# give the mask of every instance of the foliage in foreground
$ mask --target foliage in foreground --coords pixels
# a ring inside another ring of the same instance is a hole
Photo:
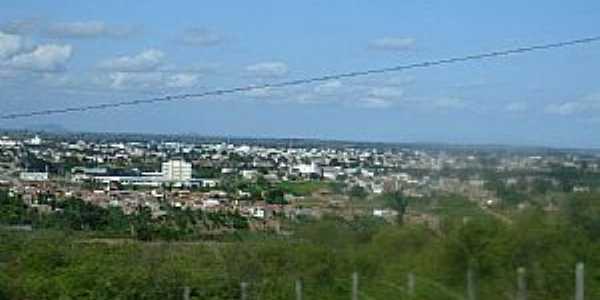
[[[559,212],[546,212],[534,207],[512,215],[512,224],[486,215],[463,217],[464,210],[457,210],[455,214],[446,214],[437,230],[422,226],[385,224],[379,219],[367,217],[346,220],[330,217],[320,220],[305,220],[290,227],[294,234],[286,237],[242,231],[218,242],[202,240],[182,240],[175,242],[170,239],[147,241],[118,238],[98,238],[97,232],[108,230],[117,225],[106,212],[83,208],[85,219],[97,221],[77,223],[79,215],[57,220],[51,225],[28,232],[0,230],[0,299],[181,299],[184,287],[190,287],[192,299],[234,299],[240,297],[240,282],[247,282],[249,299],[294,299],[294,282],[299,279],[303,282],[305,299],[349,299],[352,272],[360,273],[360,299],[406,299],[407,274],[414,273],[416,281],[415,299],[463,299],[465,294],[465,276],[469,268],[476,274],[479,299],[513,299],[516,287],[516,268],[526,267],[529,299],[570,299],[574,292],[574,266],[578,261],[586,264],[586,295],[591,299],[600,297],[600,207],[598,194],[575,194],[562,204]],[[23,212],[20,208],[6,205],[12,208],[1,211],[7,223]],[[171,222],[182,222],[184,211]]]
[[[383,224],[371,218],[349,221],[327,219],[303,224],[292,238],[265,235],[233,242],[148,242],[102,239],[91,240],[79,235],[68,235],[56,231],[2,232],[0,248],[0,299],[140,299],[180,299],[184,286],[192,287],[192,299],[230,299],[239,297],[241,282],[249,282],[248,294],[251,298],[270,299],[294,299],[294,280],[302,279],[306,299],[348,299],[351,285],[350,274],[355,271],[360,274],[360,292],[364,299],[401,299],[406,296],[406,279],[409,272],[416,274],[416,299],[462,299],[465,294],[465,273],[470,267],[477,274],[478,290],[481,299],[508,299],[515,293],[516,269],[524,266],[528,271],[529,299],[569,299],[573,293],[574,267],[577,261],[586,262],[587,294],[591,299],[600,295],[600,243],[596,242],[595,216],[588,200],[578,198],[569,214],[553,216],[533,209],[515,216],[514,223],[508,224],[490,218],[448,219],[439,232],[420,226]]]

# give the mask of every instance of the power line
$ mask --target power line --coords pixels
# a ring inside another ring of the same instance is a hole
[[[326,75],[316,77],[300,79],[275,83],[269,83],[258,85],[253,85],[222,89],[199,93],[182,94],[113,103],[109,103],[72,107],[16,113],[0,115],[0,120],[9,120],[29,117],[95,110],[100,110],[128,106],[132,106],[162,102],[171,102],[213,96],[218,96],[271,88],[280,88],[326,81],[394,72],[418,68],[424,68],[442,65],[503,56],[570,46],[595,42],[600,41],[600,36],[592,37],[541,45],[537,45],[490,52],[473,55],[443,59],[376,69]]]

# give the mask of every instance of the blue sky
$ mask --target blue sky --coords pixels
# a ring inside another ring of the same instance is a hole
[[[3,114],[34,110],[112,102],[288,80],[325,74],[383,67],[599,35],[600,1],[498,1],[484,4],[480,1],[211,1],[101,1],[8,1],[2,3],[0,11],[0,106]],[[600,147],[600,84],[598,80],[600,43],[515,56],[281,89],[261,90],[240,94],[180,102],[65,115],[59,115],[0,122],[0,127],[19,127],[40,124],[58,124],[72,130],[168,133],[187,133],[258,137],[306,137],[398,142],[486,143],[577,147]]]

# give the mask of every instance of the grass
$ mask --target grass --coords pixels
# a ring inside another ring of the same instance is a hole
[[[330,189],[330,183],[326,182],[318,181],[303,181],[301,182],[283,182],[279,184],[279,188],[280,188],[287,193],[290,193],[296,196],[308,196],[318,190],[323,189]]]
[[[475,203],[466,199],[466,198],[456,195],[452,195],[450,196],[442,196],[438,198],[436,202],[431,209],[430,213],[431,212],[437,215],[444,216],[476,216],[483,215],[484,211]]]

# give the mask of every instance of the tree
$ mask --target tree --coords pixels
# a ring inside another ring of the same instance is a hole
[[[147,207],[139,207],[137,212],[134,218],[133,223],[134,228],[137,239],[145,241],[151,241],[153,238],[154,229],[153,227],[151,210]]]
[[[275,189],[271,189],[265,193],[265,201],[269,204],[287,204],[287,202],[284,197],[284,191],[280,189],[276,188]]]
[[[406,212],[408,205],[408,200],[404,197],[400,191],[395,191],[397,192],[387,193],[383,196],[386,203],[391,209],[395,210],[397,214],[396,216],[398,224],[403,224],[404,220],[404,216]]]
[[[27,207],[20,198],[10,196],[6,190],[0,190],[0,223],[14,225],[26,223],[30,219],[28,214]]]
[[[352,198],[358,199],[362,199],[366,198],[368,194],[366,190],[362,187],[357,185],[355,185],[350,189],[349,194],[349,196]]]
[[[564,207],[564,211],[569,221],[575,226],[581,229],[592,239],[599,240],[598,234],[600,231],[600,193],[576,193],[566,199]]]

